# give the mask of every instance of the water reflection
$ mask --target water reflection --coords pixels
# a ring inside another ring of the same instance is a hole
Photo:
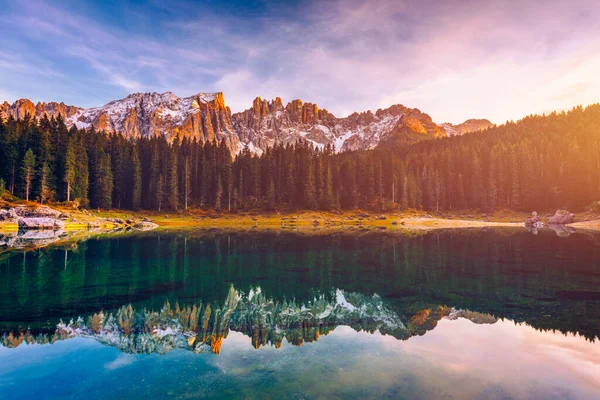
[[[600,379],[600,239],[577,232],[562,238],[551,232],[478,231],[431,232],[418,235],[377,234],[318,236],[282,233],[185,232],[174,234],[151,233],[93,239],[28,251],[9,251],[0,255],[0,390],[8,398],[216,398],[385,398],[599,398]]]
[[[478,312],[529,324],[539,329],[578,333],[591,340],[599,336],[600,316],[600,243],[597,236],[576,233],[564,239],[549,231],[535,236],[525,232],[489,231],[454,231],[413,236],[380,234],[325,236],[310,236],[290,234],[201,234],[189,233],[162,235],[151,233],[136,236],[94,239],[74,245],[5,253],[0,264],[0,332],[53,332],[58,322],[104,311],[108,313],[130,303],[137,310],[160,310],[166,300],[173,304],[224,303],[232,284],[239,292],[248,293],[259,285],[265,296],[279,303],[293,301],[299,304],[309,303],[319,294],[329,294],[336,289],[368,296],[376,294],[401,315],[414,315],[421,310],[439,305]]]
[[[198,302],[188,306],[172,305],[167,301],[159,311],[133,309],[131,304],[120,308],[113,313],[98,312],[86,317],[81,316],[66,323],[61,321],[53,333],[33,335],[30,331],[4,334],[1,341],[5,347],[14,348],[22,344],[44,344],[77,337],[91,338],[127,353],[167,353],[176,347],[197,353],[204,352],[220,353],[222,343],[231,330],[250,336],[253,347],[257,349],[268,345],[280,348],[284,340],[296,346],[316,341],[339,326],[348,326],[358,332],[376,332],[402,340],[421,335],[434,328],[443,317],[452,320],[464,318],[480,324],[494,324],[498,319],[490,315],[438,306],[422,309],[412,315],[399,314],[378,295],[367,296],[338,289],[331,293],[316,295],[310,302],[279,301],[265,297],[259,287],[248,294],[242,294],[232,286],[223,304]]]

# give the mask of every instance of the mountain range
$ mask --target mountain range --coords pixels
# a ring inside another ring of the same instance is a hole
[[[61,115],[68,127],[75,126],[81,129],[93,128],[98,131],[117,132],[129,138],[164,136],[171,140],[178,136],[192,138],[202,142],[225,139],[232,153],[236,154],[247,148],[251,153],[260,154],[268,147],[281,143],[286,144],[295,142],[302,138],[321,148],[330,145],[336,152],[371,149],[383,143],[397,142],[399,138],[402,143],[462,134],[491,127],[492,123],[486,119],[470,120],[458,125],[434,123],[429,115],[415,108],[409,108],[399,104],[375,111],[355,112],[346,117],[340,118],[312,103],[294,100],[284,105],[282,99],[278,97],[270,101],[257,97],[250,108],[242,112],[234,113],[226,106],[223,93],[200,93],[187,97],[179,97],[170,92],[162,93],[134,93],[122,99],[112,101],[101,107],[85,108],[54,102],[35,104],[27,99],[20,99],[11,104],[7,102],[0,103],[0,116],[5,118],[11,115],[15,118],[23,118],[28,114],[38,119],[45,115],[49,117]]]

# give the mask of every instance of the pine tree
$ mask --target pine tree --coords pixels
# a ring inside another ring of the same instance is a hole
[[[188,203],[191,193],[191,169],[190,165],[191,163],[189,158],[185,158],[184,163],[184,169],[183,173],[184,177],[184,207],[186,211],[188,208]]]
[[[67,195],[66,197],[67,201],[71,201],[71,194],[72,186],[75,180],[77,164],[75,144],[71,139],[67,147],[67,151],[65,161],[65,170],[64,181],[67,186],[66,191]]]
[[[112,205],[113,180],[113,177],[111,169],[111,160],[110,155],[101,150],[99,160],[100,164],[98,168],[98,173],[95,180],[97,199],[97,207],[105,209],[111,209]]]
[[[31,149],[28,149],[23,160],[21,169],[22,173],[22,177],[24,184],[24,188],[26,200],[29,201],[29,197],[32,184],[32,181],[34,177],[36,162],[36,158]]]
[[[156,209],[160,212],[161,212],[163,204],[163,200],[165,195],[165,179],[163,175],[164,174],[160,174],[158,178],[157,183],[155,194],[155,201]]]
[[[177,155],[177,146],[178,145],[174,144],[171,149],[170,154],[168,165],[169,170],[168,193],[168,201],[169,207],[173,210],[177,210],[179,205],[178,177],[178,173],[177,166],[178,168]]]
[[[134,145],[132,151],[131,159],[132,181],[132,209],[137,210],[141,207],[142,185],[142,172],[141,165],[138,153],[137,147],[138,146]]]
[[[267,200],[267,206],[269,210],[271,210],[275,209],[275,202],[276,200],[274,180],[272,174],[270,174],[268,178]]]
[[[220,211],[222,207],[223,188],[222,183],[220,175],[217,179],[217,186],[215,198],[215,210]]]
[[[88,154],[83,145],[81,138],[77,141],[76,148],[76,162],[75,160],[76,170],[75,179],[71,189],[73,198],[78,200],[81,205],[85,207],[88,205],[89,177],[89,171]]]
[[[513,152],[511,156],[511,178],[512,176],[511,185],[511,189],[510,193],[509,204],[512,209],[520,209],[521,205],[520,198],[520,182],[518,166],[517,161],[516,154]]]
[[[326,210],[331,210],[334,206],[335,201],[333,191],[333,180],[330,162],[328,160],[325,175],[325,183],[323,201],[322,208]]]
[[[51,201],[53,198],[55,193],[53,189],[52,182],[53,178],[52,173],[48,164],[49,163],[44,162],[40,171],[40,187],[39,196],[40,204],[44,204],[44,202]]]
[[[314,171],[312,159],[311,154],[308,154],[308,157],[306,167],[306,175],[304,185],[304,204],[307,209],[313,210],[317,208],[316,187],[315,186]]]

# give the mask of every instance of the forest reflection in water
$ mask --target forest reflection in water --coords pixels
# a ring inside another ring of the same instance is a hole
[[[136,310],[160,310],[167,300],[172,305],[191,306],[197,303],[222,305],[227,298],[232,285],[237,291],[248,294],[259,286],[267,298],[277,302],[293,301],[298,304],[307,304],[319,296],[331,296],[337,290],[371,296],[375,294],[400,315],[415,315],[421,310],[439,306],[466,310],[527,323],[536,328],[578,333],[589,339],[597,338],[600,322],[600,238],[594,235],[576,234],[564,238],[550,233],[541,233],[535,236],[523,231],[478,231],[452,231],[411,236],[380,233],[357,235],[318,236],[287,233],[202,233],[160,234],[150,233],[124,237],[92,239],[67,248],[53,247],[24,252],[5,253],[0,260],[0,331],[5,333],[29,330],[34,333],[53,330],[61,319],[65,322],[102,311],[109,313],[129,304]]]

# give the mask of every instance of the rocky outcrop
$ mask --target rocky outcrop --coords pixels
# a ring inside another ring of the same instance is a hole
[[[416,109],[411,109],[398,104],[374,113],[370,111],[355,113],[343,118],[338,118],[326,110],[319,108],[316,104],[293,100],[284,107],[281,99],[277,98],[269,102],[259,97],[254,100],[252,108],[232,116],[233,128],[240,138],[241,143],[252,151],[260,153],[269,146],[294,143],[301,139],[305,140],[320,148],[329,145],[333,151],[341,151],[362,150],[374,148],[383,140],[395,134],[416,133],[420,139],[446,136],[444,130],[433,123],[430,117]]]
[[[123,99],[113,101],[101,107],[80,110],[69,118],[67,122],[80,128],[94,127],[94,129],[109,132],[118,132],[129,138],[164,136],[171,140],[177,137],[195,139],[202,142],[225,139],[230,148],[238,151],[240,147],[238,139],[232,128],[231,111],[225,104],[223,93],[199,93],[193,96],[181,98],[170,92],[160,94],[156,93],[137,93],[130,95]]]
[[[65,224],[60,218],[61,212],[46,206],[19,206],[6,210],[0,210],[0,221],[17,222],[19,229],[26,230],[44,230],[42,229],[54,230],[63,229]]]
[[[48,118],[61,116],[65,120],[75,115],[82,108],[67,105],[63,103],[51,102],[39,102],[35,105],[29,99],[20,99],[11,104],[7,102],[0,104],[0,117],[7,119],[10,116],[16,119],[20,119],[24,118],[28,115],[33,118],[41,119],[45,114]]]
[[[575,219],[575,214],[568,212],[570,211],[564,210],[557,210],[555,214],[547,220],[548,224],[557,225],[561,225],[573,223]]]
[[[170,92],[162,93],[135,93],[100,107],[85,109],[58,103],[39,103],[35,105],[27,99],[22,99],[12,104],[0,103],[0,116],[22,118],[28,115],[39,119],[46,115],[50,117],[60,115],[67,125],[84,129],[93,128],[98,131],[117,132],[129,138],[164,136],[170,140],[186,137],[203,142],[218,140],[225,140],[232,153],[236,154],[246,148],[253,153],[260,154],[269,147],[278,144],[291,144],[303,139],[320,148],[330,145],[335,152],[375,148],[381,141],[391,138],[402,144],[430,138],[446,136],[445,128],[435,124],[426,113],[400,105],[395,105],[375,112],[367,111],[339,118],[315,104],[297,99],[284,104],[279,96],[270,102],[257,96],[250,108],[234,115],[226,105],[223,93],[199,93],[193,96],[181,98]],[[410,140],[398,139],[408,135]]]
[[[485,119],[470,119],[458,125],[454,125],[450,123],[444,123],[439,125],[444,128],[448,136],[462,135],[466,133],[484,130],[494,126],[489,120]]]
[[[27,206],[18,206],[14,208],[15,214],[20,217],[24,217],[29,218],[33,217],[38,218],[59,218],[62,213],[47,206],[37,206],[33,207]]]
[[[64,229],[65,225],[63,221],[57,219],[44,217],[31,217],[27,218],[19,218],[18,223],[19,229],[26,230],[42,230],[46,229],[51,230],[55,230]]]
[[[0,210],[0,221],[16,222],[17,221],[19,217],[16,213],[14,208],[13,208],[6,210],[4,209]]]

